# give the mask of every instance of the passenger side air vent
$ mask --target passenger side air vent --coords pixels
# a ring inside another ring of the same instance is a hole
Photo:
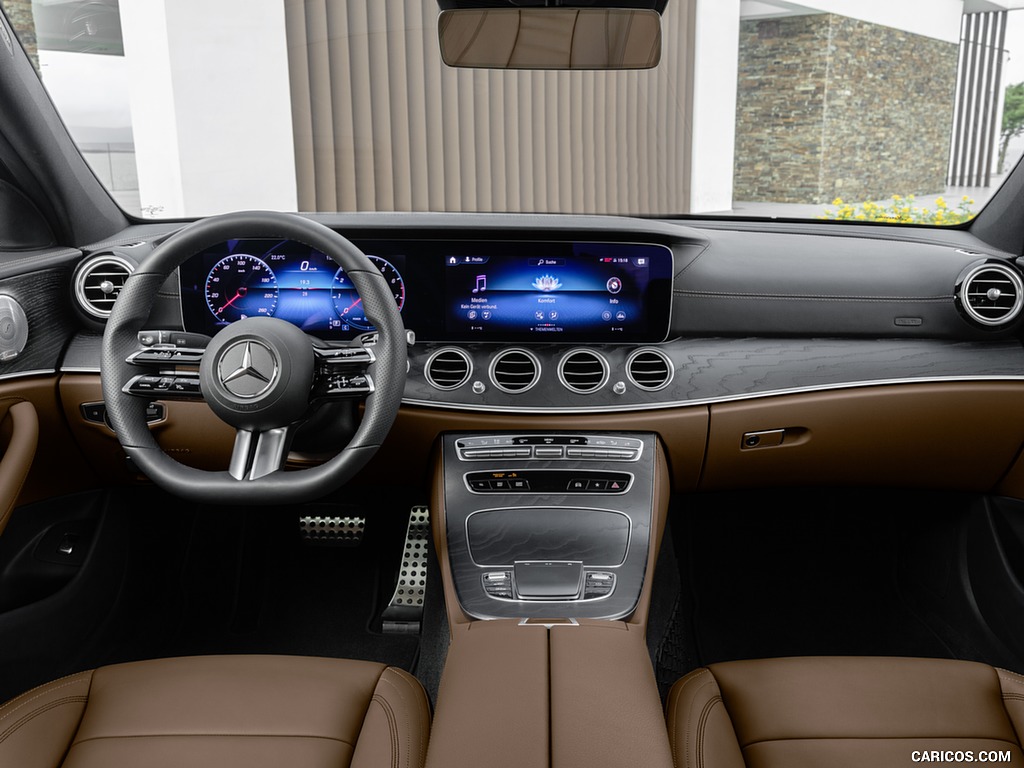
[[[472,373],[472,362],[468,354],[460,348],[454,347],[447,347],[434,352],[428,360],[425,366],[425,375],[428,382],[435,388],[441,390],[453,390],[463,385],[470,377]]]
[[[672,380],[674,376],[674,367],[667,355],[659,350],[653,349],[640,349],[633,352],[627,360],[626,365],[627,376],[634,385],[641,389],[649,391],[656,391],[665,388]]]
[[[115,301],[134,267],[130,262],[112,254],[103,254],[87,259],[81,263],[76,271],[73,282],[76,299],[83,310],[92,317],[105,320],[109,316]]]
[[[1006,325],[1020,313],[1024,299],[1024,285],[1018,272],[1009,266],[989,263],[973,267],[963,279],[958,289],[959,305],[964,313],[972,320],[983,325],[991,327]]]
[[[562,358],[558,367],[558,376],[563,386],[576,393],[585,394],[597,391],[607,382],[609,375],[609,366],[604,357],[590,350],[584,349],[577,349],[566,353]]]
[[[527,391],[536,384],[540,376],[540,362],[533,353],[521,348],[511,348],[499,352],[493,359],[490,365],[489,374],[492,383],[499,389],[508,393],[519,393]]]

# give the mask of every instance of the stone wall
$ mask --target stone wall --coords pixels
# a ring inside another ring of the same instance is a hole
[[[0,0],[4,11],[38,72],[39,69],[37,39],[32,7],[32,0]]]
[[[734,196],[735,200],[827,204],[838,196],[848,201],[879,200],[895,195],[924,194],[944,191],[952,121],[958,49],[957,45],[833,14],[814,14],[776,19],[742,22],[739,52],[739,78]]]

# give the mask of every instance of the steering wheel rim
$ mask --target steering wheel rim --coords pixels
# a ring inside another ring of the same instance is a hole
[[[185,499],[207,503],[261,505],[296,503],[316,499],[341,486],[366,464],[386,436],[399,410],[406,376],[406,343],[404,326],[392,294],[382,274],[357,247],[341,235],[319,223],[291,213],[249,211],[211,217],[186,226],[159,245],[127,280],[109,317],[103,339],[101,363],[102,392],[111,424],[128,457],[157,485]],[[363,418],[352,440],[337,455],[320,466],[287,472],[280,469],[252,479],[237,479],[227,471],[200,470],[181,464],[160,448],[145,422],[146,401],[123,391],[137,369],[126,360],[138,347],[138,333],[147,321],[159,288],[183,261],[209,247],[241,235],[251,238],[272,238],[298,241],[326,254],[347,272],[361,298],[367,317],[377,329],[378,337],[374,350],[375,361],[369,368],[375,387],[367,397]]]

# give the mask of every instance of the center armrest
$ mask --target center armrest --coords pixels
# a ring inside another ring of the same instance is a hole
[[[438,698],[427,761],[428,768],[535,768],[600,768],[604,766],[641,765],[652,768],[672,768],[672,760],[658,691],[641,627],[617,621],[499,620],[455,626]]]

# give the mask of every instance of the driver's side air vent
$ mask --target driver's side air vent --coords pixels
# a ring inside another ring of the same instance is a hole
[[[667,355],[659,350],[653,349],[640,349],[633,352],[626,361],[626,371],[630,381],[639,388],[648,391],[656,391],[665,388],[671,381],[674,375],[674,367]]]
[[[75,297],[83,311],[93,317],[104,320],[109,316],[115,301],[134,267],[130,262],[112,254],[102,254],[85,260],[79,265],[73,279]]]
[[[1018,272],[1009,266],[998,264],[982,264],[971,269],[961,283],[958,290],[959,305],[964,313],[972,320],[983,325],[991,327],[1006,325],[1018,316],[1024,303],[1024,285]]]
[[[609,366],[604,357],[587,349],[578,349],[566,353],[561,360],[558,367],[558,375],[561,382],[567,389],[580,394],[587,394],[597,391],[606,383],[609,376]]]
[[[428,360],[425,366],[425,375],[428,382],[435,388],[441,390],[453,390],[463,385],[470,377],[472,373],[472,363],[468,354],[461,349],[454,347],[447,347],[434,352]]]
[[[499,352],[493,359],[490,365],[489,374],[492,383],[499,389],[508,393],[519,393],[527,391],[536,384],[540,376],[540,364],[535,355],[525,349],[517,348],[511,348]]]

